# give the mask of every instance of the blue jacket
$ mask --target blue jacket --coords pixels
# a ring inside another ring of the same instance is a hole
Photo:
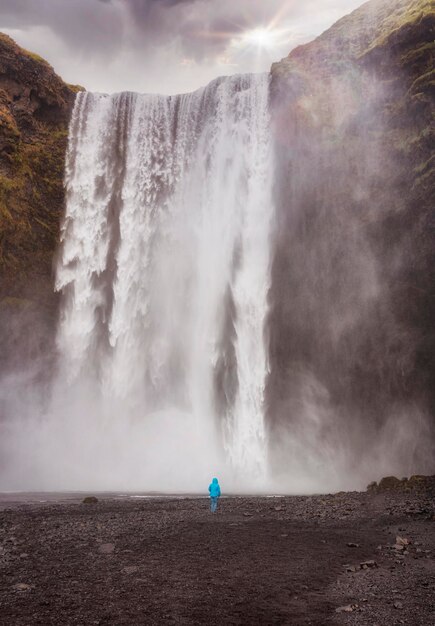
[[[217,478],[213,478],[212,483],[210,484],[208,489],[210,494],[210,497],[219,497],[221,494],[220,486],[219,485],[218,480]]]

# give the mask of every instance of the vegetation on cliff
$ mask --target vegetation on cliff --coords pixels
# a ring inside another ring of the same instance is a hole
[[[77,88],[66,85],[55,73],[48,63],[36,55],[21,48],[7,36],[0,33],[0,310],[2,358],[14,356],[21,358],[18,342],[32,353],[52,334],[47,329],[53,326],[57,300],[53,292],[52,265],[57,242],[64,197],[63,180],[68,121]],[[35,332],[35,324],[41,332]],[[24,332],[27,340],[22,341]]]

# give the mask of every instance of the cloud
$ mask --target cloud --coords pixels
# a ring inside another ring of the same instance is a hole
[[[271,62],[285,56],[294,46],[315,36],[339,17],[359,4],[359,0],[268,0],[73,0],[0,0],[0,29],[14,36],[19,43],[45,57],[66,80],[83,84],[90,89],[105,91],[131,90],[173,93],[177,90],[191,90],[210,80],[223,71],[267,71]],[[283,29],[289,36],[281,38],[280,44],[269,50],[238,45],[245,30],[268,27]]]

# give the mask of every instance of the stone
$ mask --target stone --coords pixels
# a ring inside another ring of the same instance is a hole
[[[115,548],[115,545],[112,543],[104,543],[99,546],[99,551],[104,554],[112,554]]]
[[[389,476],[382,478],[380,482],[379,481],[378,489],[379,491],[386,490],[395,489],[401,485],[401,482],[397,477],[393,476]]]
[[[88,496],[84,498],[82,502],[84,504],[94,504],[98,503],[98,498],[94,496]]]
[[[138,567],[136,566],[125,566],[122,570],[122,572],[127,574],[131,574],[137,571],[138,569]]]
[[[411,541],[408,539],[400,536],[396,536],[396,544],[399,545],[406,546],[410,545]]]
[[[403,608],[403,604],[401,602],[397,601],[396,602],[395,601],[393,605],[394,607],[394,608],[399,610]]]
[[[409,481],[408,482],[412,484],[422,484],[426,482],[427,478],[426,476],[422,475],[412,475],[409,479]]]
[[[24,583],[18,583],[13,586],[15,590],[20,591],[20,592],[27,591],[31,589],[31,585]]]
[[[359,544],[351,542],[346,543],[347,547],[355,548],[359,548],[360,547]]]
[[[356,604],[351,604],[343,606],[342,606],[335,609],[335,612],[338,613],[347,612],[345,613],[353,612],[359,606]]]
[[[363,569],[367,569],[372,568],[370,569],[377,568],[378,568],[378,564],[373,560],[370,560],[360,563],[360,567]]]
[[[395,543],[397,544],[394,545],[394,549],[397,551],[404,551],[405,549],[404,545],[400,544]]]

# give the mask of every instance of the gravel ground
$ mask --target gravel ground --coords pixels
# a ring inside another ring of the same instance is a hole
[[[386,626],[399,624],[435,626],[435,554],[434,483],[419,492],[351,493],[304,497],[222,497],[217,515],[209,514],[207,498],[119,498],[101,495],[97,504],[83,504],[78,496],[0,496],[0,588],[0,625],[79,625],[228,624],[355,625]]]

